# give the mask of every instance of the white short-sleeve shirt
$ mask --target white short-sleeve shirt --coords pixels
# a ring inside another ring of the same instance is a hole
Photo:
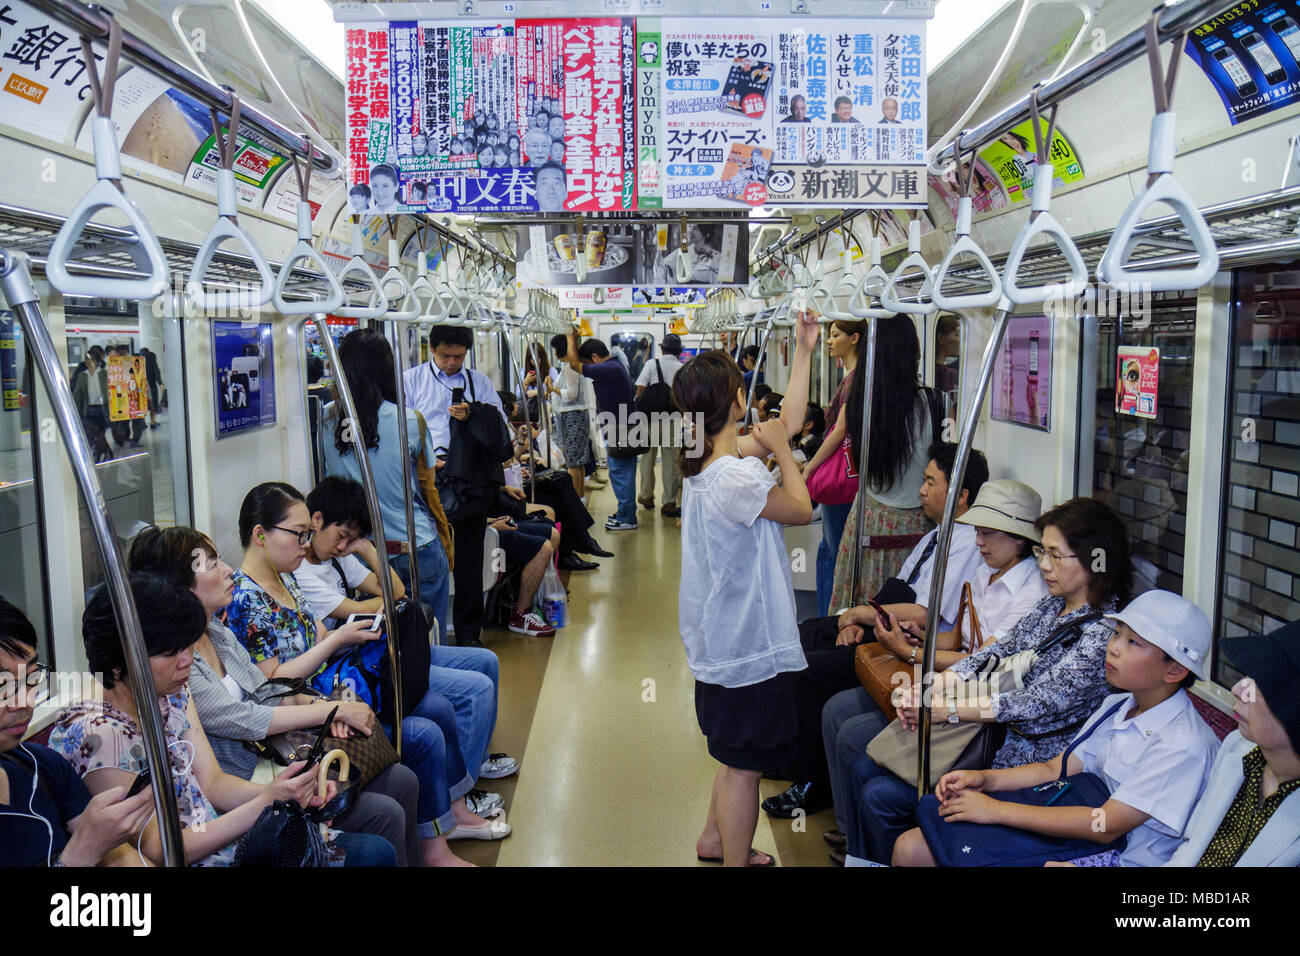
[[[760,516],[775,482],[760,459],[728,457],[718,459],[700,474],[684,479],[682,531],[682,573],[679,594],[679,623],[691,673],[700,681],[732,688],[756,684],[784,672],[802,670],[806,665],[798,635],[794,597],[782,525]]]
[[[1135,705],[1132,693],[1108,695],[1078,736],[1082,736],[1120,700],[1124,704],[1074,750],[1085,771],[1100,775],[1110,787],[1111,798],[1151,816],[1145,823],[1129,832],[1127,845],[1120,857],[1121,866],[1163,866],[1178,848],[1191,814],[1205,787],[1220,741],[1196,711],[1186,690],[1179,690],[1169,699],[1129,720],[1126,716]]]
[[[326,623],[326,627],[331,629],[337,626],[332,614],[346,597],[346,592],[332,563],[327,561],[315,565],[304,559],[292,575],[306,600],[313,617]],[[346,554],[337,559],[347,581],[347,588],[356,589],[373,571],[355,555]]]
[[[664,383],[671,386],[676,374],[683,364],[678,357],[670,354],[663,354],[659,358],[646,362],[636,380],[635,385],[639,387],[646,387],[659,381],[656,365],[657,361],[662,371]]]

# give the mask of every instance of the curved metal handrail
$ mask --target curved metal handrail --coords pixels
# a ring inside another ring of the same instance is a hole
[[[314,148],[308,155],[305,176],[296,156],[290,157],[299,185],[299,202],[297,210],[297,242],[281,267],[274,284],[272,304],[284,316],[310,315],[319,312],[329,313],[337,309],[343,302],[343,290],[337,279],[314,246],[312,225],[313,219],[309,197],[310,179],[314,161]],[[295,263],[301,261],[315,265],[324,277],[329,290],[324,298],[301,301],[289,301],[284,298],[284,292]]]
[[[909,224],[909,255],[897,266],[880,295],[880,306],[892,314],[921,315],[929,315],[936,311],[933,301],[927,302],[918,301],[930,295],[933,284],[933,277],[931,268],[920,252],[920,219],[913,219]],[[904,302],[895,295],[897,285],[909,269],[914,269],[919,271],[923,279],[916,304]]]
[[[361,228],[359,222],[354,219],[351,225],[351,245],[352,257],[335,277],[341,286],[350,275],[355,275],[372,290],[369,306],[360,306],[342,305],[335,310],[335,314],[343,318],[366,319],[378,319],[383,317],[388,310],[389,303],[383,291],[381,281],[364,257]]]

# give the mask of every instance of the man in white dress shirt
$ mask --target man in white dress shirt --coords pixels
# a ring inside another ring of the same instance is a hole
[[[451,417],[464,422],[469,416],[469,402],[480,402],[495,407],[505,421],[506,417],[493,383],[485,375],[465,366],[466,358],[474,343],[472,330],[463,327],[433,326],[428,337],[430,361],[404,372],[405,402],[424,416],[429,430],[428,446],[439,454],[439,468],[449,444]],[[481,646],[479,639],[484,614],[482,581],[483,551],[486,523],[482,514],[451,522],[455,533],[453,625],[458,646]]]

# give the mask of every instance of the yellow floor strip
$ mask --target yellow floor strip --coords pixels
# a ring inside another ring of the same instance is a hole
[[[500,843],[496,863],[503,866],[696,866],[694,844],[705,818],[716,763],[708,754],[694,714],[694,687],[677,626],[677,598],[680,569],[680,532],[672,519],[640,509],[638,531],[606,532],[603,520],[616,509],[612,489],[605,488],[592,495],[593,536],[616,557],[600,560],[601,570],[570,575],[570,624],[554,637],[508,813],[514,834]],[[754,846],[773,854],[778,847],[765,815],[761,814]],[[503,676],[512,665],[515,646],[491,642],[501,655]]]

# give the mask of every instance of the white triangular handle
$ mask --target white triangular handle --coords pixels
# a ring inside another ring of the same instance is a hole
[[[275,281],[272,302],[277,311],[284,315],[304,315],[335,312],[343,303],[343,290],[334,274],[309,240],[300,239],[283,264]],[[285,287],[296,262],[301,260],[315,266],[324,276],[329,290],[324,298],[299,301],[288,301],[283,298]]]
[[[937,309],[952,311],[993,307],[1002,295],[1002,283],[994,266],[982,249],[967,235],[960,235],[941,262],[934,275],[932,297]],[[992,287],[986,292],[952,296],[944,295],[943,286],[948,270],[961,254],[969,254],[975,259],[990,281]]]
[[[877,261],[869,270],[858,284],[849,303],[849,311],[856,319],[889,317],[895,313],[884,309],[872,307],[870,303],[870,296],[878,298],[888,284],[890,276]]]
[[[205,314],[227,314],[235,310],[246,310],[263,305],[271,300],[276,286],[276,278],[264,256],[252,238],[242,227],[223,216],[218,218],[211,228],[197,253],[185,287],[186,298],[189,305]],[[204,280],[212,259],[219,247],[228,240],[234,240],[243,246],[258,272],[261,280],[258,286],[240,286],[233,289],[205,290]]]
[[[1073,299],[1087,286],[1088,270],[1079,249],[1070,236],[1049,212],[1043,211],[1025,225],[1017,236],[1004,266],[1002,282],[1003,295],[1014,305],[1040,304],[1050,299]],[[1022,287],[1016,279],[1024,256],[1031,242],[1039,236],[1047,236],[1057,245],[1066,259],[1071,276],[1063,282],[1054,282],[1036,286]]]
[[[1152,185],[1132,201],[1121,217],[1096,270],[1098,280],[1107,285],[1118,287],[1141,287],[1154,292],[1198,289],[1211,281],[1219,270],[1219,252],[1208,224],[1188,195],[1170,174],[1161,174]],[[1129,270],[1125,261],[1132,236],[1146,210],[1159,201],[1173,208],[1186,230],[1200,259],[1194,267],[1156,270]]]
[[[880,295],[881,308],[893,314],[920,315],[927,315],[937,311],[933,301],[914,304],[901,302],[895,295],[896,287],[909,269],[915,269],[924,277],[918,294],[921,299],[930,296],[933,284],[933,278],[930,266],[919,252],[911,252],[897,267]]]
[[[171,280],[170,266],[157,237],[148,225],[138,207],[120,188],[120,159],[115,128],[110,117],[96,116],[92,123],[94,150],[98,179],[73,210],[57,234],[46,259],[46,274],[55,288],[67,295],[144,300],[154,298],[166,292]],[[136,233],[137,241],[129,247],[133,263],[147,275],[137,278],[112,278],[85,275],[77,276],[68,272],[67,265],[82,233],[95,214],[104,209],[113,209],[126,216]]]

